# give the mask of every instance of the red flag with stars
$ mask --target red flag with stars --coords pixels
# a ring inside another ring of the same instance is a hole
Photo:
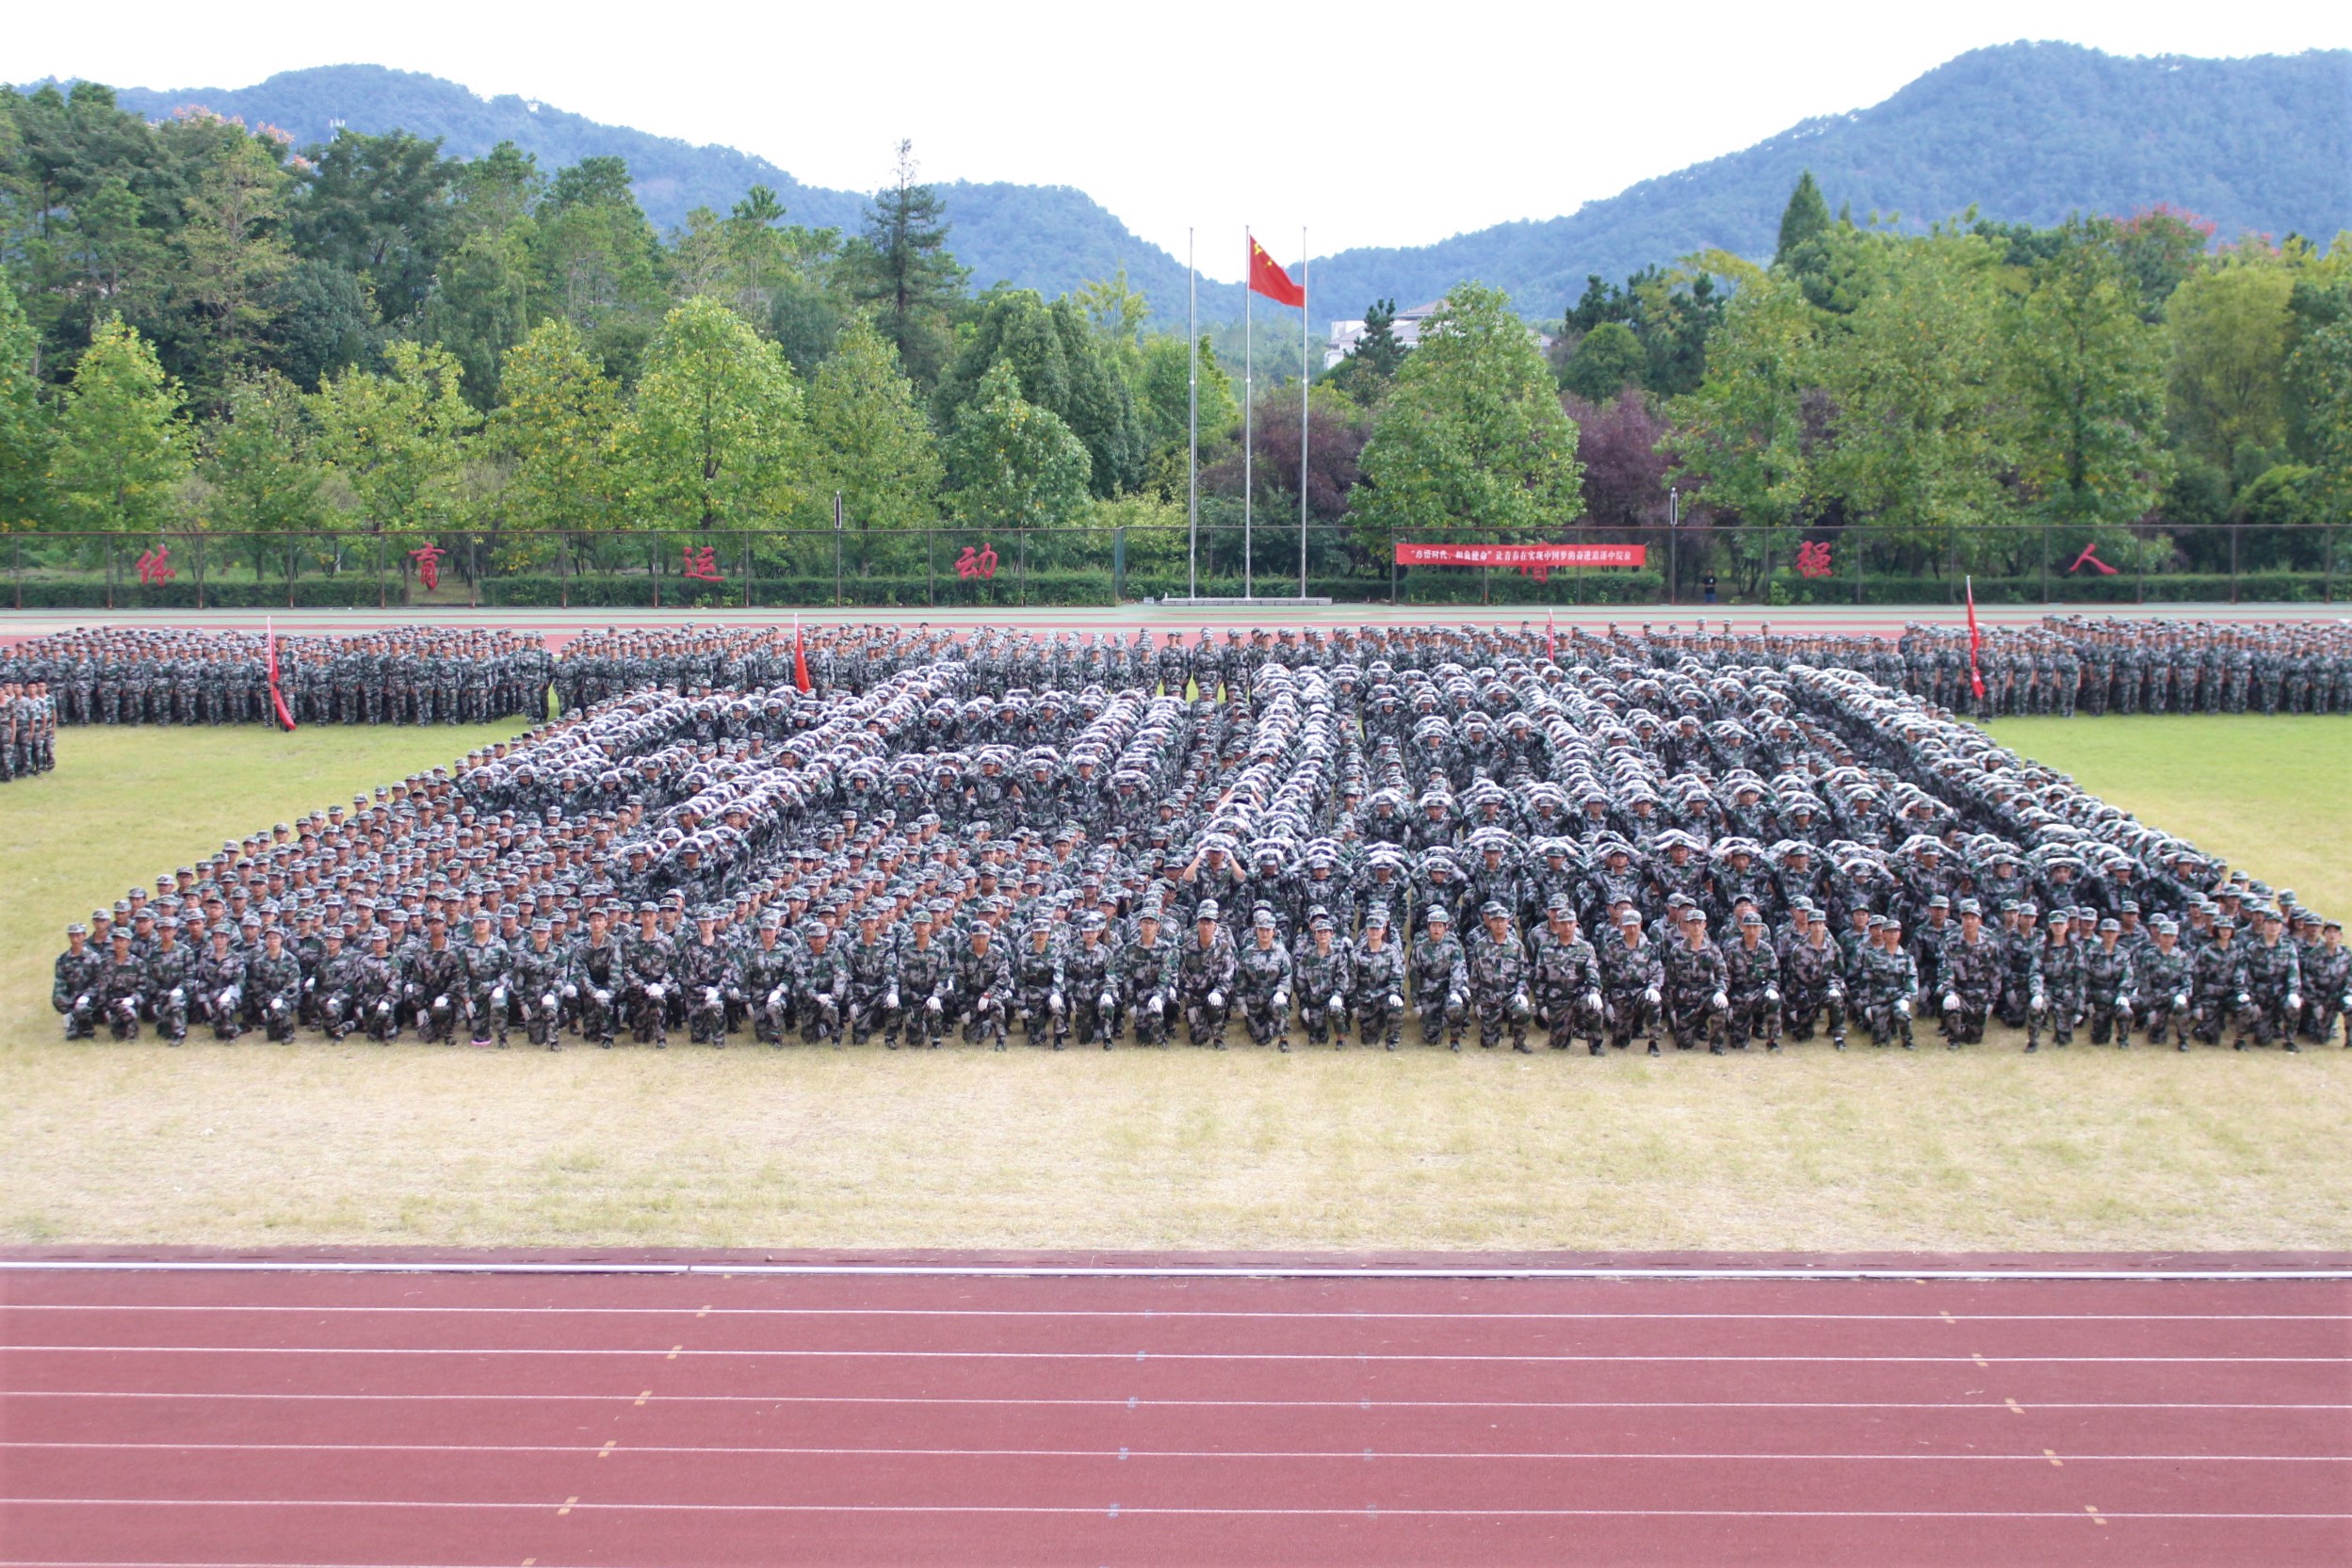
[[[1249,287],[1252,291],[1286,305],[1304,309],[1306,301],[1306,290],[1293,281],[1252,235],[1249,240]]]

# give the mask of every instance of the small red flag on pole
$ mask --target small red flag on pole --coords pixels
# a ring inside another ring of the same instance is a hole
[[[809,693],[812,688],[804,650],[804,638],[797,612],[794,626],[794,681],[797,689],[803,694]]]
[[[278,720],[286,732],[292,732],[298,728],[282,694],[273,621],[266,618],[266,645],[268,687]]]
[[[1547,617],[1547,659],[1556,661],[1556,636],[1553,612],[1548,608]]]
[[[1970,669],[1971,690],[1980,703],[1985,699],[1986,689],[1979,665],[1979,656],[1982,639],[1974,606],[1972,591],[1972,575],[1963,580],[1966,586],[1970,653]]]

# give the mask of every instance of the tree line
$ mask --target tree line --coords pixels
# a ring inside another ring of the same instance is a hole
[[[467,161],[411,135],[342,132],[317,147],[196,110],[150,124],[88,83],[0,98],[0,527],[137,534],[297,535],[343,528],[502,539],[553,529],[703,531],[831,525],[835,514],[868,541],[936,525],[1029,528],[1184,522],[1192,353],[1198,350],[1202,518],[1218,539],[1239,517],[1245,468],[1270,524],[1299,513],[1301,418],[1309,429],[1305,510],[1320,523],[1317,571],[1384,569],[1387,538],[1460,525],[1533,538],[1577,522],[1624,530],[1659,525],[1674,485],[1754,574],[1775,536],[1824,538],[1855,527],[1929,571],[1984,566],[1959,525],[2048,521],[2118,561],[2177,556],[2197,524],[2344,521],[2352,464],[2352,248],[2247,236],[2217,247],[2208,226],[2170,208],[2033,229],[1963,217],[1922,233],[1831,210],[1809,174],[1794,190],[1768,267],[1713,251],[1585,288],[1539,340],[1499,291],[1459,284],[1410,349],[1394,333],[1395,302],[1374,301],[1355,349],[1309,389],[1261,387],[1245,465],[1236,380],[1211,346],[1163,329],[1119,275],[1051,299],[1003,284],[978,289],[951,251],[949,216],[903,143],[855,234],[798,226],[766,187],[657,234],[612,157],[545,170],[509,143]],[[1264,571],[1296,561],[1272,527]]]

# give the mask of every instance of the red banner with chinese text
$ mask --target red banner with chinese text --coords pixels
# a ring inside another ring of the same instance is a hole
[[[1399,542],[1394,545],[1396,565],[1447,565],[1500,567],[1514,569],[1580,567],[1641,568],[1646,565],[1646,547],[1639,544],[1572,544],[1551,543],[1521,544],[1422,543]]]

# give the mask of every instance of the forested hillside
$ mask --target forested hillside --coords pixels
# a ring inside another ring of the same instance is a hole
[[[1420,302],[1468,278],[1502,288],[1530,318],[1555,317],[1591,274],[1620,278],[1651,262],[1716,248],[1755,260],[1769,255],[1781,202],[1801,170],[1811,170],[1834,204],[1927,223],[1975,204],[1989,218],[2050,225],[2072,213],[2126,215],[2165,202],[2197,212],[2229,236],[2244,231],[2326,238],[2352,224],[2352,51],[2233,60],[2117,57],[2069,44],[2018,43],[1964,54],[1869,109],[1805,121],[1757,146],[1641,184],[1565,217],[1514,222],[1422,247],[1351,250],[1315,261],[1313,285],[1318,318],[1355,315],[1374,298]],[[808,186],[764,158],[608,125],[511,95],[487,100],[431,76],[352,64],[285,73],[246,89],[123,89],[120,103],[152,121],[192,104],[289,132],[298,145],[328,140],[337,126],[440,138],[447,154],[472,158],[507,140],[552,169],[597,155],[624,159],[648,218],[666,232],[698,205],[724,211],[754,183],[774,189],[796,225],[852,227],[864,197]],[[1144,241],[1086,194],[1067,187],[941,184],[957,251],[979,287],[1003,281],[1053,295],[1122,267],[1162,322],[1180,319],[1185,304],[1182,261]],[[1203,315],[1222,320],[1241,314],[1238,288],[1203,285]],[[1531,209],[1558,204],[1537,185],[1528,190]]]

